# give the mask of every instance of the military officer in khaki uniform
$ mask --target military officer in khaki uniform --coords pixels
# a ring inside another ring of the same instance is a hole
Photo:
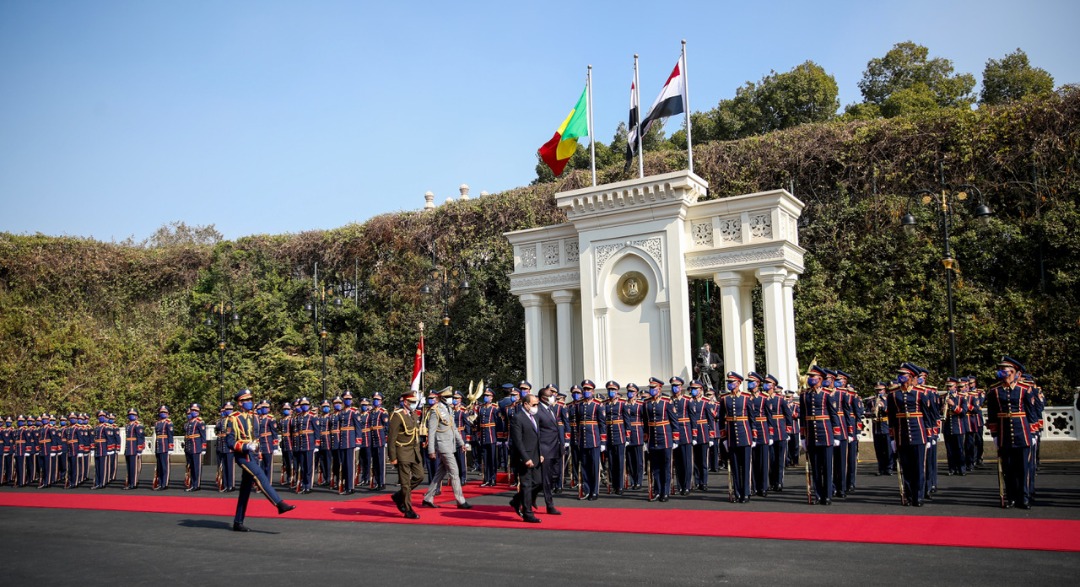
[[[408,520],[420,518],[411,505],[411,492],[423,482],[423,475],[419,436],[420,421],[416,414],[418,400],[414,392],[408,391],[401,396],[399,407],[391,414],[388,425],[389,429],[387,448],[390,464],[396,466],[401,488],[390,496],[398,508]]]

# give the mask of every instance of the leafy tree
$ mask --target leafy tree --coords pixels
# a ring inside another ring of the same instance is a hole
[[[968,107],[974,102],[971,92],[975,85],[975,78],[970,74],[955,74],[951,60],[938,57],[930,59],[928,48],[909,41],[895,44],[884,57],[871,59],[858,85],[866,102],[882,106],[882,113],[887,117],[886,106],[893,95],[902,90],[909,90],[894,100],[889,112],[903,113],[906,107],[926,105],[928,96],[938,107]]]
[[[1053,91],[1054,79],[1045,69],[1032,67],[1025,52],[1018,48],[1015,52],[1009,54],[1000,60],[991,59],[987,61],[983,74],[983,85],[980,96],[980,104],[996,105],[1019,99],[1025,96],[1047,94]]]
[[[216,229],[214,224],[203,226],[198,225],[188,226],[184,221],[174,221],[159,228],[142,244],[147,247],[155,248],[185,245],[213,245],[223,240],[223,235]]]

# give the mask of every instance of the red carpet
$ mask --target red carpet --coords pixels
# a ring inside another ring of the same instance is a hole
[[[414,495],[414,504],[422,519],[412,522],[401,517],[387,494],[346,501],[292,501],[298,508],[283,517],[308,520],[424,524],[540,530],[589,531],[740,538],[802,540],[1080,552],[1080,521],[893,515],[866,515],[835,513],[775,513],[734,511],[725,504],[718,504],[718,510],[681,510],[640,508],[562,507],[563,516],[539,515],[543,523],[534,525],[521,522],[508,506],[477,506],[467,511],[454,509],[452,495],[447,487],[438,501],[444,506],[438,509],[419,508],[421,495]],[[153,494],[97,495],[51,492],[47,493],[0,493],[0,506],[107,510],[163,513],[232,519],[236,499]],[[248,517],[277,517],[276,511],[262,496],[253,495],[249,506]],[[507,492],[506,487],[484,488],[468,487],[467,496]]]

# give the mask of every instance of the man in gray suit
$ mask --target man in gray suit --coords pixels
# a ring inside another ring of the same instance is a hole
[[[444,478],[449,477],[458,509],[468,509],[472,507],[465,499],[462,492],[456,457],[456,451],[464,446],[464,442],[456,426],[450,404],[453,393],[452,387],[447,387],[439,392],[440,401],[429,409],[426,422],[427,430],[427,449],[428,457],[437,463],[437,470],[422,501],[422,506],[432,508],[440,507],[432,501]]]

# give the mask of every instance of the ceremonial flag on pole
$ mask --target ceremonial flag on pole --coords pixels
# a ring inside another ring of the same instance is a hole
[[[577,141],[580,137],[589,136],[588,106],[588,84],[576,104],[552,138],[538,150],[540,157],[549,167],[556,177],[561,175],[568,161],[577,149]]]
[[[411,384],[410,390],[415,391],[421,391],[421,381],[423,372],[426,370],[424,356],[424,341],[422,333],[421,335],[415,355]]]
[[[685,87],[685,77],[681,69],[682,58],[680,58],[665,84],[660,94],[654,102],[640,126],[640,135],[646,135],[652,123],[674,115],[684,113]]]

